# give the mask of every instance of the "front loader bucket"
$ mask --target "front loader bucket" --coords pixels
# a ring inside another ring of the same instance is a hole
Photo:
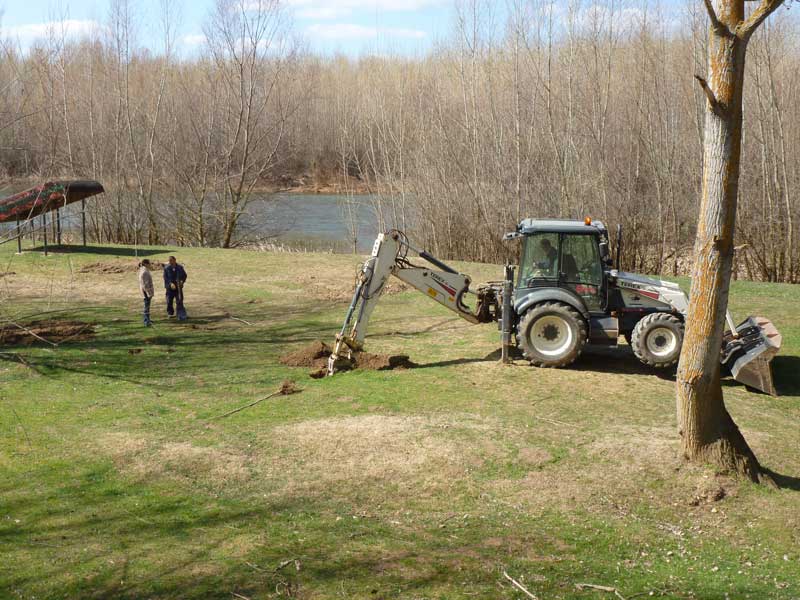
[[[765,318],[751,316],[737,326],[735,334],[731,332],[726,333],[723,342],[721,361],[723,368],[728,370],[734,379],[749,387],[757,389],[773,396],[777,395],[773,380],[770,363],[781,347],[782,337],[771,321]]]

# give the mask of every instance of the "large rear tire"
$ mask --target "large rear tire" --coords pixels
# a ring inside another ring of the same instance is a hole
[[[658,368],[669,368],[678,363],[684,336],[684,324],[677,316],[667,313],[653,313],[644,317],[636,324],[631,337],[631,345],[634,353],[643,364]]]
[[[519,324],[517,337],[523,356],[536,366],[556,368],[566,366],[575,361],[580,354],[587,340],[587,324],[580,314],[573,308],[565,304],[554,302],[547,302],[535,306],[525,313]]]

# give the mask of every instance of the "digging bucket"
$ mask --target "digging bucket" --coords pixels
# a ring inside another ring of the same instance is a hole
[[[781,347],[782,337],[772,322],[764,317],[750,316],[737,326],[735,333],[727,332],[723,341],[721,360],[723,369],[727,369],[735,380],[747,386],[771,395],[777,395],[772,375],[770,363]]]

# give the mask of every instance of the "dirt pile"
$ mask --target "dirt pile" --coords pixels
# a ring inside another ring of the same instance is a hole
[[[102,262],[90,263],[85,265],[79,269],[79,273],[112,274],[116,274],[129,273],[138,271],[138,262],[133,261],[127,262]],[[151,261],[151,270],[155,270],[163,268],[163,264],[159,261]]]
[[[317,340],[306,346],[281,358],[280,362],[286,366],[311,368],[310,377],[315,378],[324,377],[327,371],[328,359],[332,352],[331,348],[322,341]],[[373,370],[388,370],[412,368],[418,366],[405,355],[398,355],[394,356],[362,352],[355,354],[352,369]]]
[[[355,368],[370,370],[388,370],[413,368],[418,366],[411,361],[407,355],[396,355],[392,356],[388,355],[364,353],[358,353],[355,357],[356,364]]]
[[[286,355],[279,359],[282,365],[294,367],[312,367],[319,368],[327,366],[327,358],[331,355],[332,350],[328,345],[323,342],[318,340],[296,351]]]
[[[0,344],[13,345],[23,344],[27,345],[44,341],[54,343],[59,343],[67,341],[84,341],[94,338],[94,325],[79,321],[44,320],[23,325],[6,324],[0,327]]]

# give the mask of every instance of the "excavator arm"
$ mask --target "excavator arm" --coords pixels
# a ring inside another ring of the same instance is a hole
[[[477,301],[475,311],[464,303],[464,296],[470,292],[471,278],[457,271],[426,252],[412,247],[402,232],[395,230],[378,235],[370,257],[360,268],[355,291],[341,330],[337,336],[328,364],[328,375],[332,375],[337,371],[352,365],[354,353],[362,351],[370,317],[391,275],[403,281],[471,323],[488,322],[496,318],[497,299],[493,288],[485,288],[476,293]],[[410,250],[435,268],[413,264],[407,257]]]

